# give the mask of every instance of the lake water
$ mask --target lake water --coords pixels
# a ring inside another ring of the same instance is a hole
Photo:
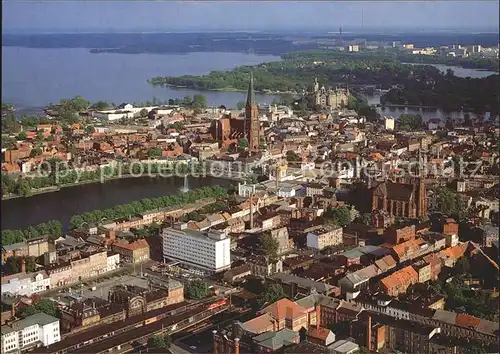
[[[86,184],[73,187],[64,188],[57,192],[41,194],[26,198],[19,198],[7,200],[2,200],[1,205],[2,211],[1,215],[2,229],[19,229],[51,220],[60,220],[67,229],[71,216],[98,209],[102,210],[117,205],[128,203],[146,198],[151,198],[180,193],[180,189],[184,184],[184,179],[179,177],[166,178],[160,177],[144,177],[140,178],[131,178],[109,181],[104,184],[98,183]],[[189,188],[194,189],[206,186],[218,185],[222,187],[228,187],[231,181],[209,177],[201,178],[188,177]]]
[[[441,71],[442,73],[446,73],[448,69],[451,69],[454,73],[455,76],[460,77],[483,78],[493,75],[498,75],[499,73],[492,71],[483,70],[453,66],[446,65],[442,64],[431,64],[409,63],[404,64],[411,65],[430,65],[435,67]]]
[[[150,100],[154,97],[163,100],[171,98],[182,98],[186,95],[201,93],[207,97],[209,105],[217,106],[223,104],[230,107],[235,107],[237,102],[246,99],[246,92],[211,92],[156,86],[147,83],[148,79],[157,76],[200,75],[215,70],[227,70],[242,65],[252,65],[281,59],[277,56],[236,53],[191,53],[183,55],[161,54],[119,54],[109,53],[93,54],[83,48],[70,48],[46,49],[15,47],[2,47],[2,101],[14,104],[18,109],[20,115],[38,112],[38,108],[57,102],[62,98],[69,98],[80,95],[92,101],[105,100],[118,104],[124,102],[134,102]],[[445,118],[451,114],[434,109],[421,110],[398,108],[386,108],[385,110],[379,109],[380,114],[398,116],[404,113],[420,113],[425,119],[436,118]],[[437,64],[435,66],[444,72],[452,68],[457,76],[483,77],[496,73]],[[260,104],[273,102],[274,96],[256,95],[256,99]],[[380,104],[379,96],[367,97],[371,104]],[[462,112],[451,112],[453,116],[463,116]]]
[[[178,76],[187,74],[196,75],[206,74],[213,70],[227,70],[242,65],[251,65],[280,60],[279,56],[236,53],[191,53],[184,55],[158,54],[115,54],[111,53],[93,54],[83,48],[71,48],[46,49],[13,47],[2,47],[2,102],[8,102],[19,108],[42,107],[51,102],[56,103],[62,98],[70,98],[80,95],[92,101],[104,100],[118,104],[125,102],[136,102],[150,100],[154,97],[163,100],[171,98],[182,98],[186,95],[192,95],[200,91],[154,86],[146,82],[149,78],[159,76]],[[218,106],[223,104],[230,107],[235,107],[238,101],[246,100],[246,93],[232,92],[202,92],[210,105]],[[258,103],[271,103],[273,96],[255,95]]]
[[[461,111],[459,112],[446,112],[440,109],[434,108],[421,108],[395,107],[388,106],[384,107],[377,107],[377,112],[382,116],[392,116],[398,119],[401,114],[417,114],[421,116],[423,120],[427,120],[437,118],[443,121],[448,117],[455,118],[463,119],[466,112]],[[367,95],[363,96],[367,99],[368,104],[372,105],[376,105],[380,104],[380,95],[374,94],[376,95]],[[477,117],[477,114],[472,112],[468,112],[471,118]],[[486,112],[484,115],[485,119],[490,119],[490,113]]]

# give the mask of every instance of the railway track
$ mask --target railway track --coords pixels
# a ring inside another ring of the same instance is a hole
[[[65,337],[63,340],[48,347],[37,348],[33,353],[57,354],[78,353],[97,353],[91,348],[98,348],[105,343],[113,344],[115,340],[119,346],[119,341],[127,337],[134,337],[130,341],[137,339],[135,333],[144,333],[148,335],[154,334],[159,331],[162,332],[165,328],[172,329],[172,325],[183,324],[182,321],[186,319],[197,319],[197,315],[202,314],[206,316],[204,319],[208,318],[215,313],[221,306],[225,312],[227,306],[225,298],[218,297],[195,303],[184,302],[161,308],[128,318],[123,321],[119,321],[108,324],[93,327],[86,331]]]
[[[201,306],[185,313],[180,314],[168,317],[162,320],[151,323],[123,333],[118,335],[72,352],[76,354],[81,353],[107,353],[111,352],[116,353],[124,353],[129,351],[126,345],[133,342],[142,342],[152,335],[161,334],[171,334],[189,327],[206,320],[216,314],[227,310],[230,306],[224,305],[213,309],[207,310],[205,306]]]

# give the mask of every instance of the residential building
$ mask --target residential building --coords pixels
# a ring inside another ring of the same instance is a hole
[[[384,125],[386,130],[394,130],[395,124],[395,118],[393,117],[389,117],[385,116],[387,117],[383,117],[384,121]]]
[[[391,296],[397,296],[400,294],[405,293],[409,286],[414,284],[418,282],[418,274],[412,266],[407,266],[380,280],[380,289],[388,295]]]
[[[414,239],[416,234],[414,225],[403,227],[402,228],[391,227],[385,230],[385,234],[386,242],[396,245],[409,240]]]
[[[59,319],[44,313],[38,313],[19,320],[6,324],[1,327],[2,345],[2,353],[16,353],[41,346],[48,346],[61,340],[59,324]]]
[[[347,340],[339,340],[328,346],[328,348],[332,354],[355,354],[359,352],[359,345],[351,341]]]
[[[228,282],[233,282],[239,279],[241,279],[247,276],[252,274],[252,270],[249,264],[244,264],[244,265],[230,269],[224,273],[224,280]]]
[[[194,268],[198,268],[210,272],[220,272],[229,269],[231,264],[230,253],[231,242],[229,237],[224,233],[213,231],[203,232],[187,229],[185,224],[177,224],[173,227],[164,229],[162,233],[163,243],[163,255],[165,259],[172,259],[183,263]]]
[[[115,270],[119,267],[120,259],[120,255],[119,253],[109,252],[107,254],[107,272]]]
[[[324,187],[322,184],[318,183],[309,183],[306,187],[306,196],[311,197],[318,195],[322,196]]]
[[[125,263],[138,263],[146,261],[150,259],[150,248],[148,242],[144,239],[140,239],[132,242],[114,242],[112,245],[112,250],[120,255],[120,259]]]
[[[278,248],[278,255],[281,255],[293,250],[294,246],[293,241],[289,236],[288,229],[287,227],[284,227],[276,229],[270,231],[271,235],[271,237],[277,241],[279,245]]]
[[[35,238],[25,241],[9,245],[2,246],[2,258],[4,261],[8,258],[13,256],[17,256],[21,257],[26,256],[35,257],[39,257],[50,251],[49,250],[48,240],[44,237],[38,237],[40,238]]]
[[[312,231],[307,234],[307,247],[314,249],[321,250],[327,247],[342,244],[343,240],[343,230],[340,226],[335,228],[322,228]]]
[[[418,283],[424,283],[430,280],[432,275],[431,264],[429,263],[424,260],[420,260],[414,263],[413,263],[412,267],[414,268],[418,275]]]
[[[261,255],[254,255],[246,258],[246,263],[250,268],[252,274],[256,276],[262,277],[266,277],[276,273],[283,272],[283,264],[281,260],[282,259],[272,260],[265,256]]]
[[[439,327],[407,320],[397,320],[392,317],[368,311],[363,311],[359,317],[350,323],[351,331],[351,335],[355,338],[357,343],[363,343],[367,350],[381,352],[385,350],[390,351],[400,350],[407,353],[428,353],[429,343],[432,337],[441,332]]]
[[[40,272],[26,273],[20,273],[10,276],[2,277],[1,293],[9,293],[13,295],[27,296],[44,291],[50,289],[50,279],[48,275],[44,270]]]
[[[343,294],[346,294],[348,300],[356,297],[357,294],[361,291],[368,288],[370,279],[380,274],[380,271],[376,265],[371,265],[369,266],[354,272],[348,274],[344,277],[338,281],[338,286],[339,285]]]
[[[277,273],[268,277],[267,279],[270,283],[274,283],[279,284],[283,287],[285,293],[289,298],[293,299],[300,295],[308,295],[312,293],[327,295],[340,295],[340,289],[334,286],[321,282],[317,282],[313,280],[304,278],[289,274],[285,273]]]
[[[441,259],[435,254],[430,254],[423,257],[424,261],[430,264],[430,280],[437,280],[439,275],[441,271]]]

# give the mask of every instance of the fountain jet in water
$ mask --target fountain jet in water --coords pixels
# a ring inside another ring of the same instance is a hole
[[[187,175],[185,175],[184,178],[184,186],[180,188],[180,191],[185,193],[186,192],[190,191],[189,190]]]

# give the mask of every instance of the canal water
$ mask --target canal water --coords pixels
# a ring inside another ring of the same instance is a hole
[[[100,210],[146,198],[151,198],[180,193],[180,189],[184,186],[184,179],[177,177],[143,177],[139,178],[129,178],[110,181],[103,184],[99,183],[86,184],[62,189],[60,191],[36,195],[28,198],[19,198],[1,201],[2,211],[1,215],[2,229],[19,229],[51,220],[58,220],[62,222],[64,227],[68,227],[71,216],[95,210]],[[199,178],[189,177],[188,181],[189,189],[194,189],[206,186],[215,186],[228,187],[232,181],[210,177]]]

